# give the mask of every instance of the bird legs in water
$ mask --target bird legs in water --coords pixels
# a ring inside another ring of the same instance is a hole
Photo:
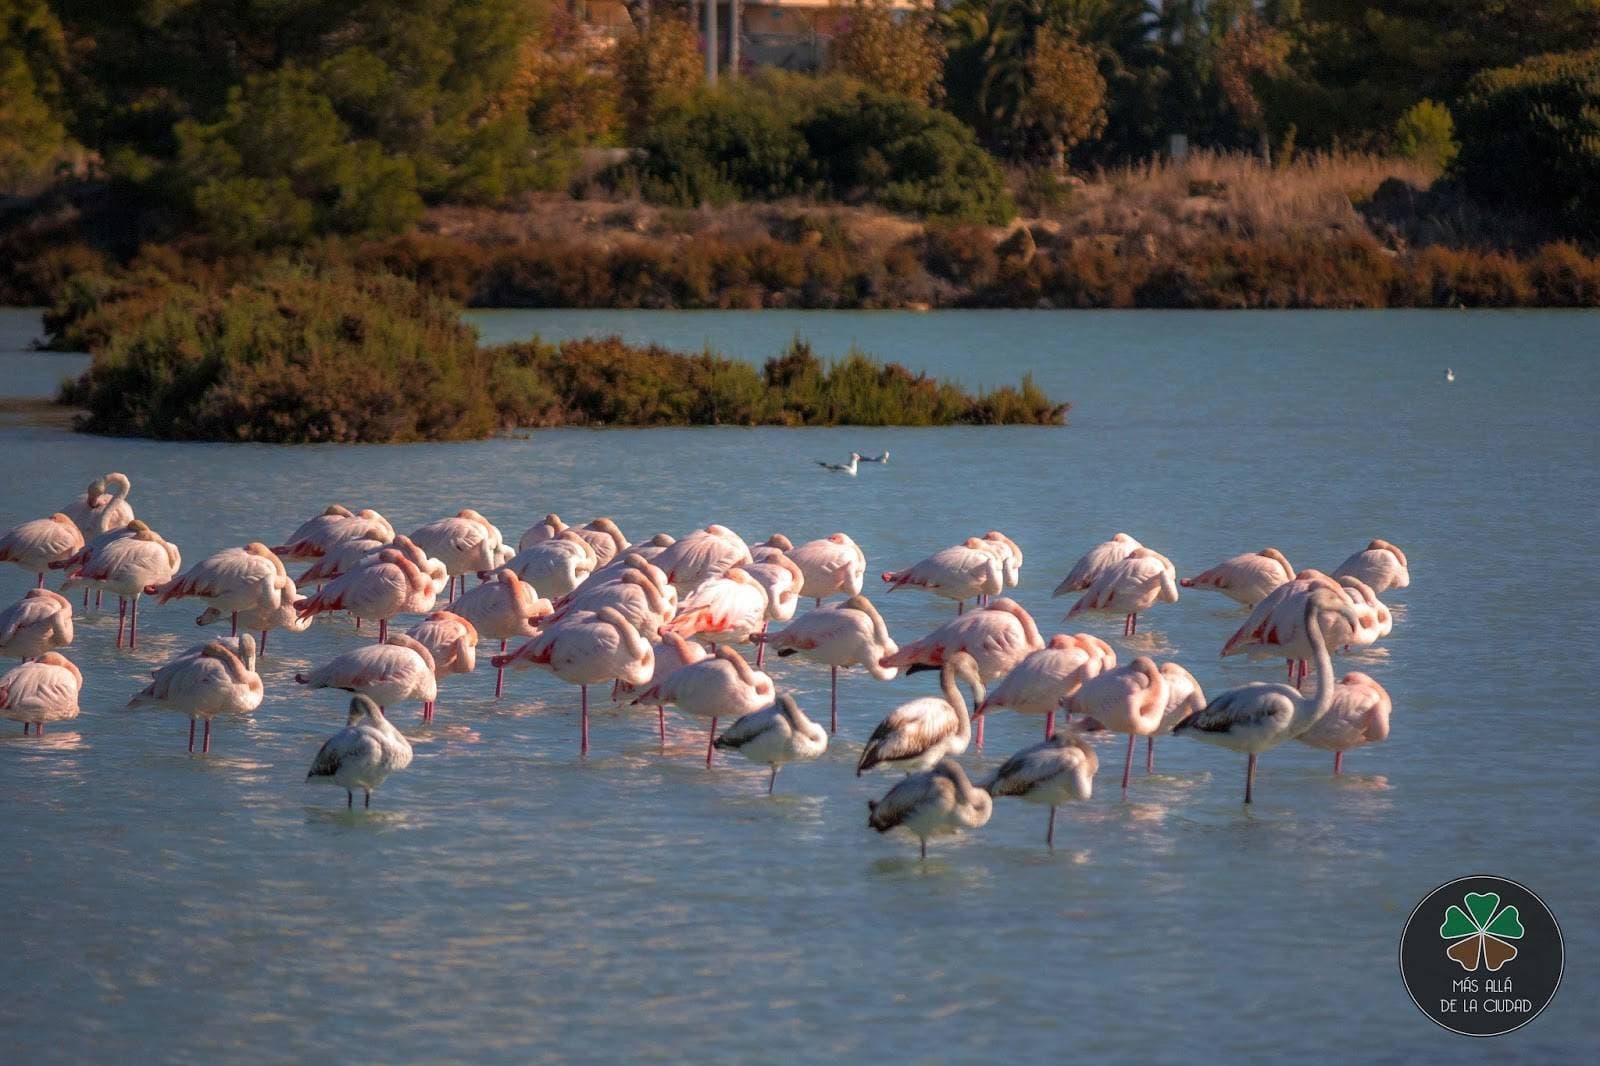
[[[1333,772],[1336,776],[1341,774],[1342,770],[1342,759],[1343,751],[1335,752],[1333,767]]]
[[[204,725],[201,754],[208,754],[211,729],[211,719],[206,719]],[[188,744],[189,753],[194,753],[196,718],[191,715],[190,722]]]
[[[711,721],[706,752],[705,764],[708,769],[711,768],[714,751],[714,745],[716,730],[717,717],[713,717]]]
[[[353,791],[347,789],[347,809],[353,809]],[[370,790],[364,789],[364,808],[370,808]]]
[[[766,647],[765,637],[767,633],[769,622],[764,620],[759,636],[756,641],[757,649],[755,660],[755,668],[759,670],[763,667],[765,647]]]
[[[1131,636],[1136,634],[1137,628],[1137,613],[1133,612],[1128,614],[1125,619],[1124,636]]]
[[[838,668],[835,666],[830,669],[830,734],[837,734],[837,680]]]
[[[587,686],[583,684],[580,688],[581,696],[581,734],[580,753],[581,757],[586,757],[589,749],[589,732]]]
[[[1127,747],[1125,765],[1122,780],[1122,790],[1125,797],[1129,784],[1136,737],[1130,732]]]
[[[1249,753],[1247,764],[1247,776],[1244,803],[1248,805],[1253,802],[1253,783],[1257,762],[1257,754]]]
[[[501,698],[503,690],[504,666],[496,666],[496,676],[495,697],[497,700]],[[503,638],[500,643],[500,655],[504,656],[507,646],[507,641]]]

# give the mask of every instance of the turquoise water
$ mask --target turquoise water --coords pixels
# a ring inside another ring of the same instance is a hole
[[[122,709],[152,667],[198,638],[189,604],[147,610],[137,654],[113,651],[114,615],[82,620],[71,656],[85,672],[84,715],[38,742],[0,725],[0,897],[8,901],[0,1030],[18,1062],[153,1058],[198,1062],[364,1057],[384,1061],[1160,1060],[1196,1057],[1556,1062],[1600,1052],[1592,1020],[1600,786],[1585,744],[1600,660],[1584,620],[1595,595],[1600,315],[1576,313],[694,313],[493,312],[473,315],[487,340],[604,332],[765,358],[799,332],[830,354],[852,345],[981,386],[1015,380],[1025,370],[1074,406],[1069,429],[555,431],[471,444],[302,448],[168,444],[76,436],[25,411],[0,414],[0,527],[50,512],[111,468],[132,476],[137,513],[182,547],[186,562],[251,538],[276,539],[331,501],[379,508],[403,530],[472,504],[513,536],[551,509],[573,522],[608,513],[635,539],[721,520],[754,541],[781,530],[797,541],[844,529],[863,545],[874,573],[993,527],[1027,551],[1018,597],[1048,634],[1065,628],[1049,591],[1082,550],[1120,529],[1169,554],[1184,574],[1271,543],[1297,566],[1332,567],[1375,535],[1400,543],[1411,557],[1412,588],[1389,594],[1398,623],[1383,647],[1337,664],[1374,674],[1395,699],[1391,739],[1351,755],[1336,781],[1327,754],[1292,745],[1263,757],[1254,811],[1241,810],[1242,757],[1179,739],[1158,745],[1158,773],[1118,796],[1119,749],[1107,743],[1095,800],[1062,812],[1053,854],[1043,849],[1043,809],[1002,801],[988,827],[916,859],[915,841],[871,834],[864,808],[892,779],[852,775],[860,742],[895,704],[936,690],[931,674],[881,684],[855,673],[841,680],[841,736],[822,761],[786,768],[769,800],[763,770],[724,758],[707,774],[698,723],[674,721],[663,754],[650,715],[598,710],[589,760],[577,758],[577,692],[534,672],[512,675],[498,704],[490,672],[446,681],[434,725],[397,711],[418,759],[352,816],[337,791],[302,781],[319,743],[343,721],[339,696],[298,692],[290,677],[363,639],[339,621],[271,640],[265,705],[247,722],[219,721],[211,758],[189,757],[182,718]],[[1437,1029],[1406,998],[1395,960],[1410,907],[1435,885],[1472,872],[1511,876],[1542,894],[1564,926],[1567,982],[1543,1016],[1510,1037],[1476,1042]],[[1126,658],[1142,652],[1183,661],[1210,692],[1278,672],[1216,655],[1241,616],[1221,597],[1187,593],[1122,639],[1119,621],[1089,623]],[[45,392],[73,362],[18,352],[36,319],[0,314],[0,397]],[[876,599],[902,643],[948,618],[944,602],[902,592]],[[999,715],[966,765],[981,770],[1035,739],[1037,723]],[[827,714],[827,671],[785,660],[773,672],[812,715]],[[811,463],[856,449],[894,454],[856,479],[825,475]],[[29,575],[0,569],[0,601],[21,595]]]

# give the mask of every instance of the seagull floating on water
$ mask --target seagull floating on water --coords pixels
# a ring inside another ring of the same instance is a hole
[[[864,462],[886,464],[889,460],[890,451],[887,450],[875,456],[870,456],[862,455],[859,461]]]
[[[1446,383],[1453,383],[1455,380],[1455,376],[1452,368],[1447,367],[1445,378]]]
[[[816,461],[818,465],[829,471],[848,474],[850,476],[856,476],[858,472],[858,465],[862,458],[860,454],[853,451],[850,455],[850,461],[846,464],[829,463],[824,461]]]

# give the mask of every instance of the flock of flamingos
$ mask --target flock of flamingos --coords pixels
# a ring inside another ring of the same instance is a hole
[[[796,546],[781,534],[753,546],[722,525],[631,543],[608,517],[574,529],[552,513],[510,545],[486,518],[469,509],[401,535],[377,512],[330,505],[274,548],[258,541],[219,552],[183,571],[178,548],[132,514],[129,478],[113,472],[56,514],[22,523],[0,537],[0,558],[37,574],[37,587],[0,613],[0,655],[24,660],[0,679],[0,714],[43,736],[47,725],[77,716],[82,674],[59,650],[73,643],[74,598],[118,596],[117,648],[137,644],[140,598],[203,600],[202,625],[228,621],[233,636],[201,642],[161,666],[132,700],[189,716],[189,750],[209,751],[213,718],[253,712],[264,696],[256,662],[273,631],[302,632],[320,615],[340,611],[376,627],[376,639],[295,678],[303,686],[351,691],[347,723],[318,752],[307,776],[365,796],[412,760],[412,747],[384,709],[416,700],[429,720],[443,680],[475,669],[479,641],[495,641],[496,697],[507,669],[540,668],[581,689],[581,751],[587,754],[589,686],[609,685],[611,698],[655,709],[663,740],[667,705],[708,722],[706,764],[720,748],[770,767],[769,792],[783,763],[820,757],[838,726],[838,670],[860,667],[877,680],[938,670],[941,694],[904,702],[876,726],[861,753],[857,773],[887,766],[906,774],[869,808],[872,829],[906,828],[920,840],[987,824],[995,797],[1013,796],[1050,808],[1047,842],[1052,844],[1057,805],[1090,799],[1099,761],[1089,736],[1100,730],[1128,735],[1121,787],[1127,791],[1137,737],[1146,737],[1149,770],[1157,735],[1189,736],[1248,755],[1244,803],[1252,802],[1257,756],[1290,739],[1333,752],[1336,774],[1345,751],[1387,737],[1391,705],[1384,687],[1362,672],[1333,676],[1331,649],[1369,645],[1387,635],[1393,620],[1378,595],[1410,584],[1405,554],[1377,539],[1329,573],[1294,569],[1276,548],[1240,555],[1180,582],[1169,559],[1122,532],[1086,552],[1054,592],[1079,595],[1068,613],[1122,616],[1125,635],[1135,633],[1140,612],[1179,600],[1179,587],[1214,590],[1252,610],[1221,652],[1286,661],[1287,683],[1251,683],[1208,699],[1188,669],[1140,656],[1121,666],[1107,642],[1087,633],[1043,637],[1030,614],[1002,592],[1018,581],[1024,553],[1004,534],[990,531],[881,576],[888,590],[919,589],[956,602],[955,617],[928,635],[899,646],[863,590],[865,555],[844,532]],[[1018,752],[980,783],[972,782],[956,758],[983,739],[984,716],[998,710],[1043,717],[1043,741]],[[827,665],[832,673],[829,727],[812,720],[763,668],[768,652]],[[421,616],[405,633],[391,632],[392,619]],[[54,570],[65,577],[60,593],[43,587]],[[285,565],[300,560],[309,567],[295,580]],[[754,644],[753,664],[737,647]]]

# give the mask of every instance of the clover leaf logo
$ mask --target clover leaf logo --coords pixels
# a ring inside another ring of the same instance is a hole
[[[1500,908],[1501,897],[1497,892],[1466,893],[1463,900],[1465,908],[1452,904],[1447,909],[1439,933],[1442,939],[1454,942],[1446,950],[1446,954],[1468,972],[1477,971],[1481,960],[1489,972],[1495,972],[1518,955],[1518,949],[1510,941],[1521,939],[1525,934],[1516,905]]]

